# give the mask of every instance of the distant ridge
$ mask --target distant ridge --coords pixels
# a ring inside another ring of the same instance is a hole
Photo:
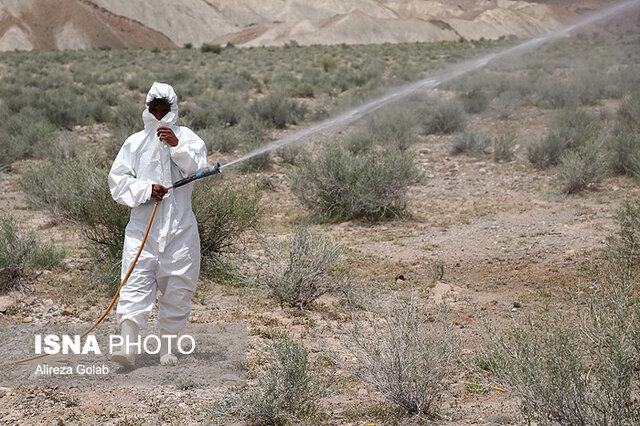
[[[353,44],[456,40],[461,39],[494,39],[505,36],[529,37],[558,29],[565,23],[588,10],[595,10],[611,2],[564,0],[533,1],[491,0],[426,1],[421,0],[111,0],[0,0],[0,50],[27,49],[78,49],[105,46],[116,48],[198,46],[204,43],[224,44],[229,42],[241,46],[281,45],[294,41],[300,44]],[[639,13],[613,19],[602,25],[605,29],[614,31],[636,28],[640,25]]]

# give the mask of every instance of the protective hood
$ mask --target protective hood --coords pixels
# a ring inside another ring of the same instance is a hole
[[[164,98],[168,100],[170,104],[170,111],[161,120],[157,120],[149,111],[149,107],[147,105],[142,115],[144,123],[145,131],[150,132],[154,132],[158,127],[165,126],[169,127],[175,125],[178,117],[178,109],[177,96],[172,86],[164,83],[154,82],[146,97],[145,105],[156,98]]]

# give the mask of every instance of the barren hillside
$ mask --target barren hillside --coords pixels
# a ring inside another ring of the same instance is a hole
[[[456,40],[461,39],[494,39],[505,36],[529,37],[556,29],[578,15],[603,6],[605,2],[591,1],[555,1],[466,0],[457,2],[413,0],[382,1],[378,0],[273,0],[267,1],[245,0],[207,0],[179,1],[159,0],[152,2],[121,0],[25,0],[0,0],[0,50],[29,49],[73,49],[106,46],[117,48],[182,46],[188,43],[198,46],[204,43],[232,43],[245,46],[282,45],[292,41],[305,45],[316,44],[358,44]],[[606,28],[614,30],[638,25],[638,14],[608,22]]]
[[[24,50],[37,49],[74,49],[107,46],[118,48],[145,47],[170,47],[172,43],[166,36],[130,18],[116,15],[87,1],[79,0],[3,0],[0,5],[0,50],[4,51],[18,49]]]

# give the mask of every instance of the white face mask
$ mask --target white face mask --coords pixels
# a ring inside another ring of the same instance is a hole
[[[177,118],[176,114],[172,111],[168,112],[161,120],[157,120],[155,116],[149,111],[148,107],[146,107],[142,115],[145,131],[149,132],[156,131],[158,127],[164,126],[169,127],[175,125]]]

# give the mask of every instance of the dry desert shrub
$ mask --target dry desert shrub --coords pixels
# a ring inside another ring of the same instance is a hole
[[[349,277],[344,268],[343,248],[324,236],[313,235],[307,228],[298,228],[292,238],[284,244],[274,241],[264,243],[266,261],[258,261],[259,274],[255,280],[257,284],[268,288],[277,300],[292,307],[304,308],[325,294],[335,292],[345,292],[349,285]]]
[[[524,323],[515,322],[512,328],[502,335],[491,329],[492,344],[482,358],[490,360],[485,366],[522,399],[523,413],[530,419],[542,424],[591,425],[640,425],[640,403],[637,396],[640,389],[640,295],[637,284],[636,267],[638,204],[628,202],[618,213],[619,232],[612,238],[604,260],[591,271],[587,285],[579,285],[573,297],[574,310],[560,311],[539,319],[528,318]]]
[[[42,244],[33,233],[24,233],[19,230],[14,217],[9,214],[3,214],[0,220],[0,290],[24,289],[24,281],[32,270],[39,268],[44,268],[48,269],[59,265],[65,257],[65,250],[56,248],[53,242]]]
[[[492,137],[478,133],[465,132],[455,136],[451,144],[449,151],[452,155],[456,155],[465,153],[474,157],[481,157],[487,155],[487,150],[491,143]]]
[[[606,165],[603,156],[600,151],[599,145],[594,142],[590,141],[579,148],[565,152],[560,159],[560,162],[557,168],[557,178],[562,192],[566,194],[573,194],[581,191],[592,185],[599,183],[606,171]]]
[[[309,367],[308,352],[304,347],[287,338],[274,341],[269,347],[267,356],[271,368],[259,378],[257,386],[253,389],[228,394],[222,397],[209,411],[214,419],[230,421],[230,417],[242,419],[253,425],[284,425],[310,423],[317,421],[320,411],[318,405],[319,400],[328,394],[327,385]]]
[[[302,159],[299,166],[289,172],[292,192],[310,211],[328,219],[337,220],[362,219],[376,221],[401,215],[406,209],[406,194],[409,186],[418,180],[420,173],[414,162],[414,154],[409,151],[400,152],[394,149],[380,150],[370,150],[354,154],[335,142],[323,146],[317,156],[308,156]]]
[[[564,153],[568,150],[575,149],[596,138],[600,132],[599,128],[600,124],[598,118],[588,112],[580,110],[575,111],[566,109],[559,111],[554,118],[549,133],[545,138],[530,144],[527,148],[527,159],[541,169],[545,169],[557,165]]]
[[[447,386],[457,341],[450,323],[447,318],[447,307],[439,306],[428,316],[410,300],[399,304],[379,319],[371,315],[368,322],[364,325],[354,319],[352,334],[344,339],[344,343],[355,359],[354,364],[336,360],[355,375],[373,386],[389,400],[398,405],[411,414],[433,415],[438,401]]]

